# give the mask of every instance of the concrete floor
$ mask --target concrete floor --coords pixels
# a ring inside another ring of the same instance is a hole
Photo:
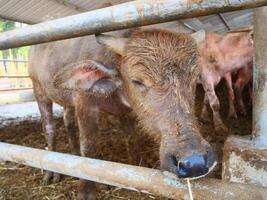
[[[35,101],[33,102],[29,102],[13,104],[0,105],[0,128],[7,126],[11,124],[13,125],[18,124],[23,121],[30,120],[34,121],[35,120],[40,120],[40,114],[37,103]],[[55,117],[58,117],[62,115],[63,108],[56,104],[54,104],[53,107],[53,112]]]

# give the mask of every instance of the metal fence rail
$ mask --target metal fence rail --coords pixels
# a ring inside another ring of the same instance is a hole
[[[18,62],[19,63],[20,62],[25,63],[29,62],[26,60],[22,60],[8,59],[0,59],[0,62],[14,62],[14,63]]]
[[[0,50],[22,46],[42,43],[76,37],[127,28],[164,22],[179,19],[202,16],[222,12],[231,11],[262,6],[267,6],[267,0],[204,0],[200,1],[188,0],[140,0],[101,9],[42,23],[17,30],[7,32],[0,34]],[[187,198],[187,187],[183,181],[173,177],[169,177],[157,170],[104,161],[36,149],[3,143],[0,143],[0,159],[24,164],[30,166],[52,171],[97,182],[142,192],[146,193],[150,193],[176,199],[183,199]],[[267,195],[267,189],[263,187],[233,183],[223,182],[219,180],[206,178],[197,181],[193,181],[193,186],[194,196],[198,199],[212,200],[215,199],[219,200],[224,199],[231,200],[243,198],[241,200],[262,199],[266,199]]]
[[[17,91],[26,90],[30,90],[34,88],[31,87],[26,87],[22,88],[16,88],[4,89],[0,89],[0,92],[4,92],[13,91]]]
[[[61,153],[53,152],[15,145],[3,143],[0,142],[0,159],[14,162],[42,169],[48,170],[75,177],[115,186],[141,192],[146,193],[150,193],[176,199],[185,199],[188,194],[186,182],[175,177],[166,175],[158,170],[141,167],[105,161],[75,156]],[[215,200],[228,200],[239,199],[242,195],[242,200],[263,199],[267,196],[267,188],[259,187],[248,185],[224,182],[214,179],[200,179],[202,180],[192,181],[192,188],[196,199]]]
[[[3,33],[0,36],[0,50],[22,46],[36,44],[53,41],[76,37],[121,29],[145,25],[160,23],[179,19],[195,17],[217,13],[257,7],[267,5],[267,0],[233,0],[229,1],[215,0],[204,0],[200,1],[186,0],[139,0],[113,6],[63,18],[42,23],[30,26],[24,28]]]
[[[14,66],[20,64],[24,65],[29,62],[27,60],[11,59],[0,59],[0,62],[2,62],[4,67],[4,74],[6,75],[0,75],[0,81],[3,79],[13,79],[13,84],[15,80],[14,79],[22,79],[26,80],[30,78],[29,75],[11,75],[8,73],[10,69],[12,72],[12,66],[14,72]],[[22,88],[21,85],[16,86],[4,87],[0,84],[0,92],[15,91],[26,90],[31,89],[33,88],[27,87],[24,85]],[[25,74],[25,72],[23,73],[16,70],[17,72],[15,73],[20,74]],[[8,63],[12,63],[15,64],[15,65],[8,65]],[[17,68],[19,67],[18,65]]]
[[[10,76],[6,75],[8,76],[0,76],[0,80],[2,78],[13,78],[11,79],[16,78],[31,78],[28,76]]]

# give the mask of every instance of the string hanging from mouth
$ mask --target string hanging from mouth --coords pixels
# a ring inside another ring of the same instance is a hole
[[[191,187],[190,181],[187,177],[186,181],[187,180],[188,191],[189,193],[190,200],[194,200],[193,197],[193,195]]]

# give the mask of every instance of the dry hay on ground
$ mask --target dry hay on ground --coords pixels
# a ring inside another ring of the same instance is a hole
[[[136,126],[133,134],[122,133],[120,122],[112,116],[101,115],[100,120],[100,129],[96,139],[97,153],[98,158],[106,160],[154,168],[159,168],[158,153],[158,148],[151,138],[143,134],[140,134],[141,130]],[[38,169],[33,168],[8,162],[0,162],[0,200],[72,200],[76,199],[77,190],[76,192],[77,179],[75,178],[64,176],[61,182],[45,186],[41,185],[42,175],[42,171]],[[46,145],[45,139],[42,134],[41,124],[27,121],[19,125],[9,127],[4,129],[0,129],[0,141],[27,146],[44,149]],[[166,198],[155,197],[110,186],[98,184],[98,188],[99,192],[98,199],[105,200],[117,200],[121,199],[134,200],[146,200],[157,199],[162,200]],[[226,120],[227,126],[230,127],[231,134],[245,135],[251,133],[251,110],[248,117],[241,117],[237,120]],[[202,124],[202,131],[204,135],[213,145],[221,156],[221,147],[226,136],[219,134],[213,134],[213,128],[211,123],[206,124]],[[55,121],[57,136],[58,146],[58,151],[65,152],[69,152],[67,142],[67,138],[62,119],[57,119]],[[202,105],[203,93],[202,89],[198,86],[198,96],[196,106],[197,113],[199,114]],[[226,98],[221,99],[222,105],[222,115],[226,117],[228,109]],[[220,170],[221,166],[219,165],[216,171],[209,176],[220,178]],[[225,92],[225,88],[221,86],[220,94]]]

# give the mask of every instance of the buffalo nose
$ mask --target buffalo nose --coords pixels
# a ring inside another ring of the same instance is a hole
[[[207,155],[201,155],[193,154],[189,156],[185,157],[178,161],[177,165],[176,172],[179,178],[196,178],[204,175],[207,174],[216,163],[216,157],[214,156],[210,156],[209,153],[210,153],[209,151]]]

